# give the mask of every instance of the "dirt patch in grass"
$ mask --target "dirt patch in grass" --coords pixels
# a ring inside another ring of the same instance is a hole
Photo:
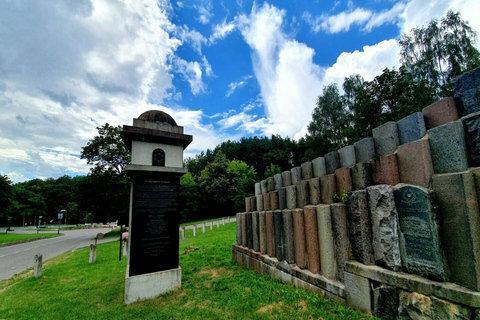
[[[283,302],[279,301],[281,302],[275,302],[271,304],[266,305],[257,310],[257,313],[269,313],[273,310],[275,309],[279,309],[283,307]]]
[[[222,267],[223,268],[210,269],[212,268],[205,268],[201,270],[194,275],[198,276],[205,275],[210,275],[212,279],[216,279],[216,278],[233,276],[234,272],[233,271]]]
[[[181,254],[184,255],[188,254],[192,252],[198,251],[199,250],[208,248],[208,246],[204,246],[206,247],[187,247],[187,248],[183,250]]]
[[[304,300],[303,300],[299,301],[299,302],[295,304],[296,308],[300,310],[305,311],[307,310],[307,302]]]

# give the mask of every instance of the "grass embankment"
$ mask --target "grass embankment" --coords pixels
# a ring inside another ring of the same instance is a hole
[[[48,233],[30,234],[8,233],[0,233],[0,244],[13,243],[31,239],[38,238],[43,238],[47,237],[48,238],[58,236],[58,234],[56,233]]]
[[[44,262],[43,278],[32,279],[32,271],[26,271],[9,280],[0,281],[0,318],[13,319],[203,319],[369,319],[366,315],[350,310],[330,301],[322,299],[316,294],[303,291],[237,265],[231,258],[231,245],[235,237],[235,224],[228,224],[212,231],[192,237],[192,230],[187,230],[187,240],[180,243],[180,264],[182,268],[182,289],[152,300],[137,303],[127,306],[123,305],[125,280],[126,260],[118,261],[118,242],[106,243],[98,246],[96,264],[88,264],[88,248],[70,252]]]

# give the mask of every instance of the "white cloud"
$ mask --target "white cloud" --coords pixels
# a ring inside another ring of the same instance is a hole
[[[204,68],[205,72],[208,77],[210,77],[214,75],[212,68],[210,64],[205,56],[203,56],[202,59],[202,65]]]
[[[181,75],[190,85],[191,91],[194,95],[196,95],[205,91],[206,87],[202,80],[202,72],[201,65],[197,61],[189,62],[178,57],[175,57],[174,62],[175,67],[175,71]]]
[[[374,13],[367,23],[363,29],[368,32],[374,28],[382,25],[386,23],[393,23],[399,20],[399,14],[403,12],[405,8],[405,4],[399,1],[395,6],[388,10],[385,10],[379,13]]]
[[[206,3],[208,4],[197,6],[195,6],[198,11],[199,15],[198,19],[200,23],[204,24],[208,24],[213,16],[213,13],[211,13],[212,7],[212,3],[210,2]]]
[[[226,97],[228,97],[235,92],[235,90],[240,88],[247,84],[248,80],[253,77],[251,76],[244,76],[241,81],[229,83],[229,89],[226,94]]]
[[[310,12],[306,11],[303,13],[302,18],[311,26],[311,30],[316,33],[323,30],[329,33],[338,33],[342,31],[349,31],[351,25],[362,25],[369,20],[372,16],[372,11],[358,8],[352,11],[344,12],[334,15],[322,15],[314,18]]]
[[[217,40],[226,38],[228,34],[229,34],[234,31],[234,30],[236,26],[234,21],[227,23],[225,19],[221,24],[216,24],[213,28],[213,32],[209,38],[210,43],[214,43]]]
[[[202,34],[195,30],[191,30],[185,25],[182,26],[177,28],[177,32],[176,33],[179,38],[184,42],[185,42],[189,43],[196,52],[200,55],[202,55],[202,45],[207,42],[207,40]]]

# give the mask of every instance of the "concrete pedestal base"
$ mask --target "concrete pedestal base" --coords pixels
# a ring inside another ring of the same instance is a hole
[[[127,274],[125,284],[125,304],[129,304],[140,301],[151,299],[161,295],[181,288],[181,267],[177,267],[179,268],[164,271],[129,277],[127,269]]]

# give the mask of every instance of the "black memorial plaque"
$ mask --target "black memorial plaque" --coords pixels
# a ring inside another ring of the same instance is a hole
[[[132,215],[130,228],[131,244],[129,267],[129,275],[133,276],[178,268],[179,254],[179,222],[178,205],[179,183],[181,174],[173,173],[140,172],[132,175],[133,180]]]

